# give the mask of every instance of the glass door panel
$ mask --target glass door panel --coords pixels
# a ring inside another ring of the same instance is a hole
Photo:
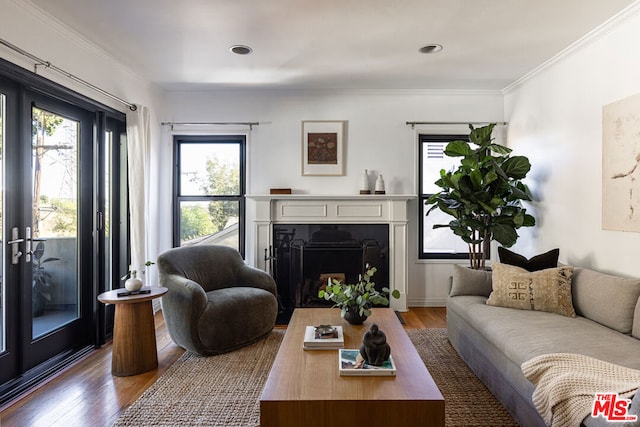
[[[58,329],[79,317],[79,295],[77,271],[78,262],[78,152],[80,123],[45,110],[33,107],[32,112],[33,125],[32,130],[32,171],[33,187],[32,202],[33,206],[32,241],[32,338],[35,339]]]
[[[7,325],[5,309],[6,305],[5,297],[6,293],[5,288],[5,280],[4,263],[5,255],[4,251],[5,245],[0,243],[1,250],[0,248],[0,354],[6,352],[6,334],[5,330]],[[2,234],[2,230],[4,230],[3,218],[4,198],[3,200],[4,190],[4,169],[3,165],[4,159],[4,152],[5,142],[4,137],[5,133],[4,129],[5,125],[5,95],[0,92],[0,237]]]
[[[108,129],[105,133],[105,143],[103,159],[103,169],[105,178],[103,195],[104,199],[103,217],[105,256],[105,281],[108,291],[113,288],[113,257],[114,242],[112,238],[111,215],[112,204],[111,201],[111,194],[113,190],[113,185],[111,177],[113,155],[112,155],[114,140],[114,132]]]

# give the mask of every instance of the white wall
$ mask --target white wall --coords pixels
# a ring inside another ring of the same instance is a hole
[[[169,113],[161,121],[172,122],[221,122],[256,121],[261,123],[249,133],[249,163],[248,194],[267,194],[272,187],[288,187],[297,193],[320,194],[358,194],[361,173],[363,169],[383,174],[388,194],[417,194],[417,131],[406,125],[406,121],[468,122],[503,121],[503,96],[499,93],[473,92],[367,91],[263,91],[231,90],[206,92],[172,92],[167,95]],[[345,176],[335,177],[310,177],[301,175],[301,124],[302,120],[344,120],[348,121]],[[410,206],[409,305],[444,305],[452,267],[450,263],[424,263],[417,260],[417,234],[418,208],[414,200]],[[170,152],[171,132],[169,127],[164,127],[164,149]],[[170,213],[170,195],[167,191],[164,210]],[[166,188],[171,188],[170,176],[164,176]],[[230,132],[242,129],[232,127],[217,131]],[[467,126],[461,126],[463,132],[467,131]],[[246,232],[253,230],[250,224]],[[175,134],[183,133],[176,129]]]
[[[560,247],[560,260],[566,263],[640,278],[640,264],[637,259],[640,237],[640,233],[607,231],[602,228],[602,106],[640,92],[640,58],[637,48],[640,37],[640,8],[636,7],[612,26],[608,26],[581,46],[571,51],[506,93],[505,100],[505,117],[510,124],[508,130],[508,145],[529,157],[533,166],[529,183],[540,202],[536,204],[539,227],[518,242],[514,249],[529,256],[556,247]]]

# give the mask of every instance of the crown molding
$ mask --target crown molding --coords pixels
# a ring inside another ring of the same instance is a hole
[[[47,12],[43,10],[29,0],[6,0],[30,17],[37,20],[44,27],[48,28],[60,36],[60,38],[68,40],[73,44],[90,53],[110,64],[115,68],[134,79],[145,83],[163,91],[160,87],[145,79],[132,69],[120,61],[108,52],[89,40],[84,36],[55,17]],[[55,58],[48,58],[41,52],[34,52],[37,56],[55,63]],[[30,46],[18,46],[28,51],[30,50]]]
[[[561,61],[605,36],[619,25],[640,12],[640,0],[634,2],[621,11],[555,55],[501,90],[501,94],[506,95],[524,84],[529,80]]]
[[[165,90],[167,94],[172,95],[184,93],[227,93],[240,94],[245,93],[253,95],[257,93],[298,96],[301,95],[355,96],[503,96],[502,92],[499,88],[494,90],[488,89],[389,89],[384,88],[380,89],[350,88],[289,88],[267,87],[219,87],[203,89],[202,88],[178,89]]]

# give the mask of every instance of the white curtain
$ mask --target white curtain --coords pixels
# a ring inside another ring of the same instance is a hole
[[[149,197],[150,142],[150,115],[147,107],[138,105],[136,111],[127,111],[127,146],[130,217],[131,255],[131,268],[141,273],[144,271],[148,253],[147,246],[147,233]],[[141,279],[146,280],[142,274],[138,274]]]

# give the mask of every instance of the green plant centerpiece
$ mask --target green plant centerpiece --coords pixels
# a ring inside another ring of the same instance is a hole
[[[468,244],[469,248],[470,267],[474,269],[484,269],[491,241],[495,240],[505,247],[511,247],[518,239],[517,228],[535,226],[535,218],[526,212],[521,201],[532,201],[530,189],[522,182],[531,168],[528,158],[524,156],[511,156],[512,149],[493,142],[492,134],[495,123],[476,128],[470,124],[469,141],[457,140],[448,143],[444,152],[448,157],[460,157],[461,161],[457,169],[450,171],[440,170],[440,178],[434,183],[443,190],[431,196],[425,201],[425,205],[432,205],[426,215],[437,209],[454,217],[448,224],[436,224],[434,228],[448,227]]]
[[[342,283],[336,279],[332,279],[330,283],[327,284],[326,288],[319,291],[318,297],[325,300],[334,302],[333,307],[337,307],[341,308],[341,317],[353,324],[362,324],[367,317],[371,315],[371,308],[375,305],[389,305],[388,294],[397,299],[401,296],[398,290],[391,292],[386,286],[379,292],[375,287],[375,283],[371,280],[377,269],[366,264],[364,273],[359,276],[359,281],[353,284]]]

